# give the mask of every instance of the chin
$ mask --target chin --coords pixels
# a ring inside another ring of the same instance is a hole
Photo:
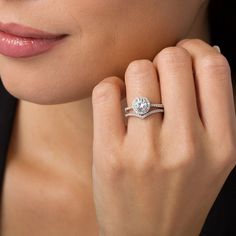
[[[92,85],[88,82],[84,83],[84,79],[78,78],[76,80],[70,79],[65,80],[68,76],[60,79],[57,76],[57,80],[53,80],[50,76],[38,76],[38,77],[30,75],[26,76],[12,76],[8,73],[7,76],[1,75],[1,79],[4,87],[10,94],[18,99],[27,101],[33,103],[43,105],[50,105],[61,104],[80,100],[91,96],[92,90],[96,84]]]
[[[93,89],[98,83],[107,77],[116,75],[117,76],[123,76],[125,70],[126,64],[124,63],[113,62],[110,58],[105,57],[101,58],[99,52],[97,57],[92,57],[86,54],[78,56],[69,57],[68,54],[61,58],[60,53],[52,53],[25,60],[16,60],[0,57],[0,71],[2,83],[8,92],[13,96],[21,100],[43,105],[51,105],[72,102],[91,97]],[[109,67],[107,61],[111,61]]]
[[[40,61],[33,60],[26,63],[21,63],[17,61],[11,61],[7,64],[4,60],[0,69],[2,82],[7,91],[13,96],[21,100],[24,100],[33,103],[44,105],[51,105],[67,103],[76,101],[91,97],[93,89],[98,83],[107,77],[116,75],[121,78],[123,77],[125,71],[126,65],[125,63],[112,63],[108,66],[103,60],[98,60],[98,58],[93,59],[94,61],[87,59],[86,64],[81,60],[74,59],[68,62],[65,60],[56,60],[54,56],[51,60],[46,60],[40,59]]]

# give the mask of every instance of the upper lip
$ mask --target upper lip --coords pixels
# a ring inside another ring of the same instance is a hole
[[[17,36],[27,38],[35,38],[48,39],[52,39],[60,37],[65,36],[65,34],[54,34],[50,33],[37,29],[26,26],[20,25],[16,23],[4,23],[0,22],[0,31]]]

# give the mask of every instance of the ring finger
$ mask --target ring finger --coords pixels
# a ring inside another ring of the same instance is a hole
[[[149,98],[150,103],[161,103],[161,96],[160,89],[157,72],[154,65],[151,61],[143,59],[145,60],[137,60],[130,63],[127,69],[125,74],[125,78],[127,98],[127,105],[131,106],[134,99],[140,96]],[[143,135],[145,131],[149,135],[153,133],[156,134],[157,129],[160,129],[163,117],[162,118],[162,113],[158,112],[150,115],[144,119],[142,119],[135,117],[129,117],[127,131],[129,133],[135,133],[136,136],[139,130]]]

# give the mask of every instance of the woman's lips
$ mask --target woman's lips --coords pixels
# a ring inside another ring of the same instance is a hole
[[[6,56],[17,58],[21,58],[35,56],[39,54],[43,53],[49,50],[57,44],[64,38],[68,35],[57,35],[49,33],[35,29],[23,26],[13,23],[4,24],[0,22],[0,53]]]

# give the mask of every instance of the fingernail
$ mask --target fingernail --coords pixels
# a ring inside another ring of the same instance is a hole
[[[213,46],[220,54],[221,52],[221,50],[219,46],[215,45]]]

